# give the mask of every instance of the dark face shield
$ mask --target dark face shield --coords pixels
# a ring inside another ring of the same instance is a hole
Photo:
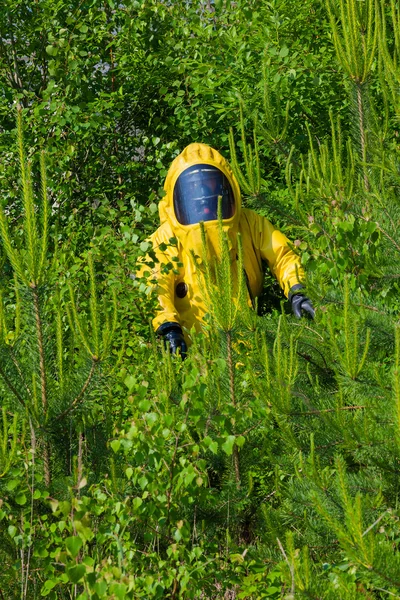
[[[229,219],[234,215],[235,209],[233,192],[230,183],[224,174],[217,168],[213,166],[205,164],[200,164],[189,167],[181,173],[176,182],[174,189],[174,208],[176,217],[179,223],[183,225],[189,225],[205,221],[217,220],[218,216],[218,197],[221,197],[222,220]]]

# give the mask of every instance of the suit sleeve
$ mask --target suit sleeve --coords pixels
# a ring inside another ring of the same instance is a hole
[[[271,271],[278,281],[286,296],[288,296],[290,289],[295,285],[301,283],[304,278],[304,271],[301,265],[301,258],[291,249],[289,239],[281,232],[273,227],[273,225],[265,218],[252,212],[251,219],[253,221],[252,228],[255,241],[259,248],[261,258],[267,262]]]
[[[155,332],[163,323],[170,322],[180,323],[178,314],[174,305],[175,283],[175,274],[173,271],[176,267],[176,262],[171,259],[177,255],[177,248],[170,245],[168,236],[158,230],[149,238],[156,258],[155,266],[149,266],[148,262],[152,262],[147,255],[144,260],[139,262],[139,268],[136,274],[137,277],[147,277],[153,292],[157,295],[158,307],[157,312],[152,322]]]

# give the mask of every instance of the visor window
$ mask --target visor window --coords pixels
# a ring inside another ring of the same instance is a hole
[[[233,191],[229,181],[225,175],[217,168],[206,164],[200,164],[189,167],[178,177],[174,189],[174,208],[176,217],[179,223],[183,225],[188,225],[206,221],[217,220],[218,216],[218,197],[221,197],[222,220],[230,219],[235,214],[235,207]]]

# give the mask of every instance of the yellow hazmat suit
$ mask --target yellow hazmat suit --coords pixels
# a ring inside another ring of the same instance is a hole
[[[234,196],[235,210],[232,217],[223,221],[223,228],[229,236],[232,260],[236,260],[237,233],[241,232],[244,267],[250,295],[254,299],[261,294],[263,283],[263,273],[262,262],[266,261],[271,271],[278,281],[287,297],[291,288],[300,283],[304,276],[299,257],[291,250],[288,239],[265,218],[252,211],[241,206],[241,195],[238,183],[229,165],[219,152],[204,144],[194,143],[186,147],[183,151],[172,163],[166,178],[164,187],[166,194],[159,204],[159,210],[161,225],[150,238],[154,251],[159,262],[155,265],[153,276],[157,281],[157,292],[159,309],[153,321],[154,330],[166,323],[176,323],[189,332],[193,326],[198,330],[206,310],[196,271],[201,258],[196,266],[192,257],[192,250],[198,257],[203,256],[199,223],[183,225],[178,221],[174,208],[174,187],[178,178],[188,167],[199,164],[212,166],[222,171],[230,183]],[[204,222],[210,254],[218,251],[218,221],[213,220]],[[178,241],[174,246],[170,244],[173,237]],[[169,264],[170,269],[164,268]],[[148,270],[144,267],[141,272]]]

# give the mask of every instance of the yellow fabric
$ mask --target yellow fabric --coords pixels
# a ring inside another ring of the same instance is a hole
[[[178,322],[184,329],[189,330],[194,326],[198,330],[206,311],[191,251],[201,258],[200,224],[183,225],[178,222],[174,213],[173,196],[174,185],[180,174],[191,165],[200,164],[207,164],[215,166],[225,174],[231,184],[235,199],[235,213],[231,219],[224,220],[223,227],[229,236],[232,261],[236,261],[237,243],[237,232],[241,233],[242,238],[244,265],[252,297],[256,298],[262,291],[263,279],[262,260],[266,261],[271,271],[277,279],[286,296],[292,286],[300,282],[304,276],[299,257],[289,248],[289,241],[284,234],[274,228],[267,219],[248,209],[241,207],[241,196],[238,183],[226,160],[215,150],[206,145],[195,143],[189,145],[172,163],[166,178],[164,187],[166,194],[160,203],[159,210],[161,225],[150,238],[159,263],[155,267],[153,275],[157,282],[157,294],[160,307],[152,323],[156,331],[164,322]],[[218,251],[218,223],[214,221],[204,222],[206,230],[208,249],[210,255]],[[176,293],[177,285],[183,281],[187,286],[189,291],[184,298],[179,298]],[[170,242],[172,237],[178,241],[174,247]],[[159,247],[163,244],[167,245],[166,249]],[[172,268],[166,269],[169,264]]]

